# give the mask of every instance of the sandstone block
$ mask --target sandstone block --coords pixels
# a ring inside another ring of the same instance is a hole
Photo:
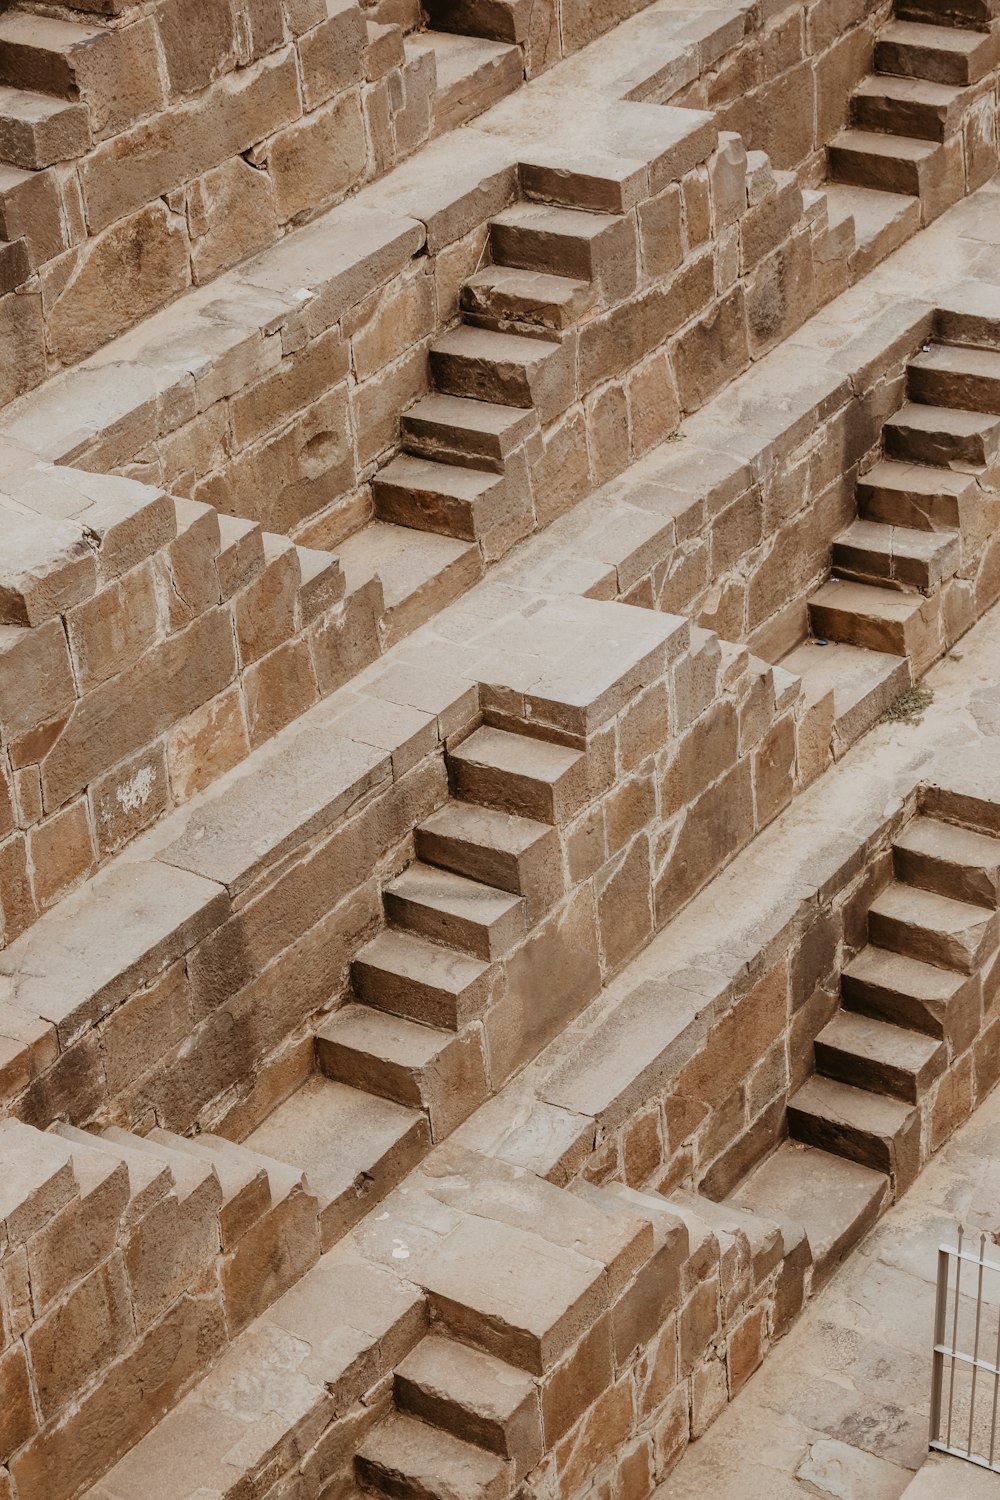
[[[307,111],[315,110],[333,96],[360,82],[365,74],[365,53],[368,46],[368,34],[363,11],[354,0],[335,0],[334,4],[327,6],[327,18],[303,36],[299,44],[299,55],[302,74],[304,103]]]
[[[9,742],[34,730],[41,724],[67,712],[76,697],[68,647],[60,621],[53,619],[34,629],[24,629],[14,626],[0,626],[0,738]]]
[[[77,886],[93,871],[95,860],[92,832],[85,799],[81,799],[34,828],[29,837],[29,848],[33,871],[33,886],[36,905],[41,912]]]
[[[102,861],[123,848],[165,811],[170,800],[165,749],[162,741],[123,761],[106,775],[92,782],[88,792],[99,857]]]
[[[166,745],[167,765],[171,789],[176,800],[185,801],[244,759],[250,751],[240,688],[234,684],[181,721],[168,735]]]
[[[31,1396],[27,1363],[23,1346],[17,1343],[0,1356],[0,1450],[7,1458],[34,1434],[38,1427]]]
[[[271,244],[278,238],[279,226],[273,183],[267,173],[257,169],[241,157],[236,157],[202,176],[187,189],[186,208],[191,245],[192,277],[195,284],[207,282],[239,261]]]
[[[43,523],[31,516],[7,509],[0,499],[0,522],[4,530],[4,554],[0,564],[0,624],[35,626],[81,602],[93,593],[97,579],[96,559],[80,528],[71,522],[48,521]]]
[[[32,269],[36,269],[65,249],[68,243],[62,221],[58,180],[54,171],[27,172],[0,164],[0,232],[6,241],[13,242],[23,237],[28,247]]]
[[[188,285],[190,276],[187,239],[182,221],[158,201],[46,265],[42,278],[42,297],[48,329],[58,355],[66,364],[79,361],[171,299]]]
[[[94,1271],[30,1329],[24,1337],[43,1419],[57,1416],[96,1373],[127,1348],[132,1336],[131,1308],[123,1261],[117,1252]]]
[[[278,218],[283,225],[313,215],[318,209],[340,201],[360,180],[366,166],[366,148],[364,124],[359,95],[351,90],[341,95],[277,134],[269,143],[267,164],[275,189]]]
[[[307,640],[300,638],[281,646],[247,669],[244,681],[248,731],[252,747],[260,745],[304,712],[317,701],[318,691]]]
[[[74,660],[74,669],[80,689],[85,692],[108,678],[132,666],[153,643],[160,631],[159,615],[152,563],[146,562],[68,613],[66,627]]]

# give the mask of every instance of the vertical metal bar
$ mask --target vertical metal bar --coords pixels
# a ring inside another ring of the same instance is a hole
[[[957,1349],[957,1334],[960,1288],[962,1262],[961,1257],[964,1229],[959,1225],[957,1243],[955,1302],[952,1331],[948,1413],[946,1441],[949,1448],[951,1447],[955,1375],[956,1361],[954,1356]]]
[[[996,1446],[998,1401],[1000,1394],[1000,1306],[998,1306],[997,1315],[997,1336],[993,1375],[994,1383],[991,1422],[991,1434],[989,1458],[990,1467],[994,1467],[994,1458]]]
[[[933,1338],[931,1409],[930,1414],[930,1442],[933,1443],[939,1439],[941,1431],[941,1415],[944,1373],[944,1346],[946,1323],[948,1275],[950,1264],[950,1253],[943,1247],[939,1247]],[[998,1351],[1000,1351],[1000,1321],[998,1321]],[[998,1363],[1000,1363],[1000,1352],[998,1352]]]
[[[975,1405],[978,1371],[978,1361],[980,1338],[983,1288],[985,1241],[985,1233],[980,1236],[976,1313],[970,1400],[970,1410],[967,1449],[967,1456],[971,1456],[973,1439]]]

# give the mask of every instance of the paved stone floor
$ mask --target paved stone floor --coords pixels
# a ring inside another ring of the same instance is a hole
[[[661,1500],[803,1500],[807,1495],[833,1500],[899,1500],[926,1457],[930,1385],[930,1356],[937,1246],[953,1237],[958,1221],[977,1231],[1000,1229],[1000,1090],[996,1090],[927,1168],[907,1196],[886,1215],[812,1303],[798,1324],[704,1437],[692,1447],[657,1495]],[[1000,1494],[1000,1478],[954,1462],[944,1475],[957,1487],[925,1491],[944,1500],[974,1500]]]

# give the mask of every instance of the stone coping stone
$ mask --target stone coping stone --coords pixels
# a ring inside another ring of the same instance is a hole
[[[200,875],[151,861],[136,860],[110,865],[50,911],[0,953],[0,999],[54,1024],[63,1048],[132,993],[147,984],[224,919],[229,909],[228,897],[221,885]]]

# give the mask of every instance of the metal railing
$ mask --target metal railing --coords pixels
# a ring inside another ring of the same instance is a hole
[[[985,1250],[994,1246],[985,1234],[978,1235],[978,1250],[966,1249],[964,1229],[958,1229],[957,1246],[939,1247],[935,1317],[930,1428],[930,1447],[1000,1473],[1000,1438],[997,1421],[1000,1414],[1000,1261],[988,1257]]]

